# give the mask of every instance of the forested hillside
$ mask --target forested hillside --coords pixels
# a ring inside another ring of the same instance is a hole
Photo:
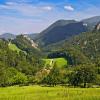
[[[68,21],[60,21],[63,23],[59,23],[59,21],[55,23],[48,28],[44,31],[42,32],[38,35],[36,40],[42,45],[50,45],[48,44],[56,43],[62,40],[70,38],[70,37],[81,33],[82,32],[86,32],[87,31],[87,27],[82,23],[84,22],[82,22],[69,21],[69,24]]]
[[[100,47],[99,49],[100,45],[100,37],[99,39],[100,35],[100,31],[99,28],[100,30],[99,24],[97,25],[96,26],[93,31],[87,32],[86,33],[82,33],[73,37],[68,40],[65,40],[55,44],[47,46],[44,50],[47,50],[45,51],[49,52],[51,48],[51,51],[58,51],[56,50],[62,51],[62,50],[72,54],[75,56],[75,54],[78,59],[79,57],[78,61],[82,60],[82,62],[89,61],[89,60],[93,62],[96,62],[98,60],[99,62],[100,56]],[[81,59],[84,58],[84,60]],[[79,56],[80,55],[82,56]]]
[[[27,82],[31,82],[29,81],[32,76],[35,75],[36,72],[43,67],[43,64],[41,60],[37,59],[37,56],[36,58],[28,53],[27,54],[21,51],[19,53],[16,51],[11,50],[8,45],[8,42],[3,40],[0,40],[0,86],[16,85],[19,84],[26,84]]]
[[[90,87],[95,85],[98,86],[100,85],[100,37],[100,23],[98,23],[93,30],[88,32],[84,32],[78,35],[73,36],[66,40],[65,39],[54,44],[45,46],[39,45],[28,37],[29,36],[23,35],[19,35],[14,39],[4,40],[6,39],[0,39],[0,86],[24,85],[37,84],[47,85],[51,86],[55,86],[59,84],[62,85],[86,87]]]
[[[26,52],[36,57],[40,56],[39,57],[42,55],[41,52],[38,47],[38,43],[37,45],[35,42],[25,35],[19,35],[14,39],[13,38],[12,43],[16,44],[17,47]]]

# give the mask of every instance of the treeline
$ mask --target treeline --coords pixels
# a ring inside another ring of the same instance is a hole
[[[95,86],[99,87],[100,85],[100,73],[98,69],[99,69],[98,67],[92,64],[83,64],[76,66],[78,67],[72,67],[74,68],[70,67],[61,69],[60,67],[59,69],[55,63],[53,69],[51,69],[51,70],[48,75],[47,75],[42,79],[41,84],[52,86],[60,85],[64,85],[78,87],[85,87],[83,88],[87,87],[91,87]]]
[[[49,59],[56,58],[62,58],[62,57],[66,59],[67,60],[69,65],[74,66],[75,66],[86,63],[90,63],[90,61],[83,53],[78,50],[75,49],[71,47],[68,48],[70,49],[64,50],[60,50],[52,51],[49,53],[48,54],[47,58],[51,58]]]

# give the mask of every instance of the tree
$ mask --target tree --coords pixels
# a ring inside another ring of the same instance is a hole
[[[14,78],[15,80],[14,79],[15,83],[16,84],[26,84],[28,80],[27,81],[27,76],[26,76],[23,74],[19,72],[19,74],[18,72]]]
[[[6,68],[7,68],[4,64],[0,62],[0,86],[5,86],[8,76],[6,76]]]
[[[96,74],[95,67],[93,65],[89,64],[85,64],[83,65],[82,65],[79,67],[73,72],[71,74],[69,77],[69,83],[70,81],[71,85],[78,86],[79,84],[83,84],[84,89],[87,85],[87,83],[91,83],[94,82],[95,78],[96,80]]]
[[[60,83],[60,71],[56,64],[56,62],[53,67],[53,69],[51,69],[50,73],[47,75],[48,76],[43,79],[43,83],[47,83],[46,84],[55,86],[56,85],[59,83]]]
[[[26,84],[27,82],[27,76],[26,76],[22,73],[17,71],[16,69],[12,67],[13,68],[9,68],[5,67],[7,68],[3,67],[2,70],[0,67],[0,86],[8,86],[22,84]]]

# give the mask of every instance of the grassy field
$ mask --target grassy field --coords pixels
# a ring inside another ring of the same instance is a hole
[[[9,48],[14,51],[20,52],[21,51],[15,44],[9,43]]]
[[[45,64],[45,65],[49,65],[53,66],[54,64],[55,63],[56,63],[58,67],[65,67],[67,64],[67,60],[63,58],[55,58],[53,59],[44,59],[46,63]]]
[[[48,87],[32,86],[28,86],[24,87],[14,87],[0,88],[0,100],[100,100],[100,88],[85,88],[87,89],[81,88],[68,88],[57,86],[59,87]]]

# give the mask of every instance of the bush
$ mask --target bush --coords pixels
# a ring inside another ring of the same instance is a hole
[[[27,82],[27,78],[23,73],[19,72],[14,68],[5,68],[1,74],[0,75],[0,86],[8,86],[20,84],[26,84]]]

